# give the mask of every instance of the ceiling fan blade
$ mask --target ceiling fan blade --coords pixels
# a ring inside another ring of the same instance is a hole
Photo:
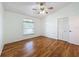
[[[48,9],[53,9],[53,7],[49,7]]]
[[[33,8],[32,10],[38,10],[34,8]]]

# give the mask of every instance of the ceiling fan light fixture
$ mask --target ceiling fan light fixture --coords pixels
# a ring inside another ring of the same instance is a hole
[[[40,14],[45,14],[45,11],[40,11]]]
[[[34,10],[39,13],[36,14],[48,14],[50,9],[51,10],[54,8],[52,7],[47,7],[46,4],[41,2],[38,6],[37,8],[33,8],[33,10]]]

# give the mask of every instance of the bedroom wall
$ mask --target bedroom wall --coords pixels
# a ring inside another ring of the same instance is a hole
[[[5,11],[5,15],[4,24],[4,42],[5,44],[18,41],[23,40],[29,38],[36,37],[41,35],[41,30],[40,26],[41,28],[40,23],[40,19],[35,18],[27,16],[17,13],[9,11]],[[35,34],[31,35],[23,35],[23,27],[22,23],[24,18],[28,19],[32,19],[35,23],[35,28],[34,31],[35,29]]]
[[[3,42],[3,10],[4,12],[3,7],[1,2],[0,5],[0,56],[3,48],[4,43]]]
[[[69,5],[55,12],[48,16],[44,19],[44,24],[45,28],[42,28],[46,31],[43,32],[44,36],[51,37],[52,38],[56,38],[57,40],[57,19],[59,18],[68,17],[70,22],[69,21],[69,26],[72,27],[74,25],[71,25],[72,21],[72,17],[78,16],[77,19],[78,22],[79,18],[78,20],[79,14],[79,3],[75,2],[73,3],[72,3]],[[75,40],[71,39],[69,39],[68,42],[70,42],[74,44],[78,44],[79,46],[79,38],[75,39],[77,40],[73,39]],[[77,25],[77,27],[74,31],[71,32],[77,31],[75,30],[79,28]],[[76,23],[75,17],[74,20]],[[78,23],[76,24],[78,25]],[[72,35],[71,37],[73,37]],[[73,33],[73,35],[74,35],[74,34]]]

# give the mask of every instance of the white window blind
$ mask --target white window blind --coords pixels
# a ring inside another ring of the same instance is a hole
[[[33,20],[28,19],[24,19],[23,24],[24,35],[25,34],[34,34],[34,24]]]

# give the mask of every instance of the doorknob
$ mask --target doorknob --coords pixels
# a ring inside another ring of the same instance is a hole
[[[70,29],[69,32],[72,32]]]

